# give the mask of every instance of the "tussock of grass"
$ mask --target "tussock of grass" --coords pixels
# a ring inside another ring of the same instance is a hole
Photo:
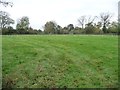
[[[3,87],[11,87],[32,88],[39,88],[50,87],[48,88],[56,87],[60,87],[60,88],[64,87],[75,88],[75,87],[82,88],[110,88],[117,87],[118,83],[118,44],[117,40],[118,40],[117,36],[101,36],[71,35],[43,35],[39,36],[35,35],[14,35],[12,36],[3,36],[2,40],[3,40],[2,46],[3,56],[2,54],[3,64]]]

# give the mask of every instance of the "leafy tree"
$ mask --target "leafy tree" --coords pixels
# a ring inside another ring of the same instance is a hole
[[[38,34],[43,34],[43,31],[39,29],[38,32]]]
[[[67,27],[68,30],[70,31],[74,29],[74,25],[73,24],[69,24]]]
[[[18,20],[16,27],[17,30],[19,30],[19,32],[24,34],[27,33],[28,27],[29,29],[29,23],[30,25],[29,21],[29,18],[26,16],[24,16]]]
[[[102,27],[102,23],[101,22],[97,22],[96,27],[96,28],[100,29]]]
[[[10,26],[6,28],[3,28],[2,35],[6,35],[17,34],[17,32],[14,28],[13,30],[13,27]]]
[[[107,32],[112,33],[118,33],[118,23],[114,21],[109,25]]]
[[[34,32],[33,28],[31,27],[29,27],[28,30],[28,34],[33,34]]]
[[[69,34],[68,28],[67,27],[63,27],[62,30],[62,34]]]
[[[102,25],[103,25],[102,29],[104,33],[107,33],[107,27],[110,23],[110,20],[112,16],[110,13],[101,13],[100,16]]]
[[[85,30],[86,34],[94,34],[96,31],[96,29],[93,22],[94,22],[94,21],[97,17],[98,16],[94,16],[92,19],[91,16],[89,16],[87,20],[86,18],[87,24],[85,26]]]
[[[10,6],[12,7],[13,6],[13,3],[11,2],[2,1],[2,0],[0,0],[0,4],[2,4],[3,6],[5,6],[5,7],[9,5]],[[4,28],[2,27],[2,17],[0,16],[0,34],[2,34],[2,29]],[[2,13],[3,13],[3,10]],[[2,15],[0,14],[0,15]],[[0,12],[1,13],[1,12]]]
[[[59,25],[57,25],[57,31],[56,29],[57,33],[58,34],[62,34],[62,27]]]
[[[85,32],[86,31],[81,28],[77,27],[75,27],[73,33],[76,34],[84,34]]]
[[[3,11],[0,11],[0,28],[2,29],[7,27],[11,25],[9,24],[14,24],[14,20],[10,18],[10,16],[7,12]]]
[[[87,35],[88,34],[92,34],[94,31],[94,27],[91,23],[90,25],[86,25],[85,30]]]
[[[95,29],[94,33],[97,34],[103,34],[103,31],[101,30],[102,24],[101,22],[97,22],[97,24],[95,23],[94,25]]]
[[[46,22],[46,24],[44,26],[44,30],[45,34],[53,34],[57,33],[57,24],[53,21],[48,21],[50,22]]]
[[[17,29],[28,29],[30,23],[29,22],[29,18],[27,16],[23,16],[22,18],[18,20],[17,25]]]

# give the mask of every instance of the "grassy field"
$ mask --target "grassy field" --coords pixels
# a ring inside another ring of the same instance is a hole
[[[52,88],[56,87],[57,88],[69,87],[70,88],[103,88],[113,88],[118,86],[118,37],[116,36],[103,36],[97,35],[99,36],[91,35],[11,35],[7,36],[7,35],[2,37],[2,60],[3,82],[3,87],[26,88],[42,88],[47,87]]]

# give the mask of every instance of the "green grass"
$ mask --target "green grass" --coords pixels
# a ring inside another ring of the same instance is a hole
[[[73,88],[113,88],[118,86],[118,37],[116,36],[105,36],[83,35],[12,35],[8,36],[3,36],[2,39],[2,59],[3,83],[3,87],[26,88],[42,88],[46,87],[53,88],[53,87],[60,88],[66,87]]]

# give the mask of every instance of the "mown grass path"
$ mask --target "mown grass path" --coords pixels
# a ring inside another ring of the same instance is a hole
[[[17,87],[26,88],[33,88],[56,87],[83,88],[90,88],[113,87],[117,87],[118,85],[118,37],[116,36],[109,36],[101,35],[103,36],[97,35],[99,36],[91,35],[13,35],[7,36],[7,35],[2,37],[2,63],[3,69],[2,67],[3,75],[3,87],[10,87],[19,88]]]

